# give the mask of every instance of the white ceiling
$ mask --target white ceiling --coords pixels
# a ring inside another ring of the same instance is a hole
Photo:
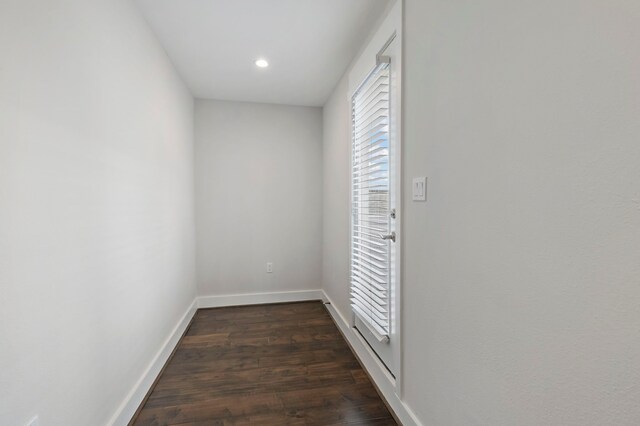
[[[140,9],[195,97],[295,105],[322,106],[338,81],[391,0],[135,0]],[[265,69],[258,69],[253,61],[260,57],[267,59],[271,65]]]

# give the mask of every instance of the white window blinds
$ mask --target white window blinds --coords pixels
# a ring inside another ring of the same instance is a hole
[[[390,231],[390,203],[389,194],[390,186],[389,163],[389,110],[390,106],[389,63],[382,63],[377,66],[353,96],[352,101],[353,140],[352,145],[352,174],[351,301],[352,310],[374,335],[379,341],[388,341],[390,321],[389,317],[390,247],[388,240],[383,239]]]

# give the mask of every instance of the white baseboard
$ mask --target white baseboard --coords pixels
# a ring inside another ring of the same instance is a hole
[[[126,397],[110,420],[106,425],[113,426],[126,426],[130,421],[151,387],[179,341],[197,310],[197,299],[195,299],[178,322],[140,378]]]
[[[323,290],[303,290],[301,291],[288,291],[282,292],[260,293],[235,294],[229,295],[199,296],[197,299],[198,308],[209,308],[229,306],[234,306],[262,304],[307,301],[323,299]]]
[[[341,332],[371,378],[382,395],[394,412],[403,426],[422,426],[422,424],[417,418],[410,408],[403,402],[397,392],[394,380],[388,372],[361,337],[354,329],[350,327],[347,321],[334,306],[329,297],[322,291],[323,295],[322,297],[330,314]]]

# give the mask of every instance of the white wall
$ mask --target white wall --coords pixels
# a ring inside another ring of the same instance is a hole
[[[640,4],[636,1],[534,1],[530,2],[405,0],[405,183],[413,176],[429,175],[428,203],[407,203],[404,210],[405,399],[427,425],[603,425],[637,425],[640,421],[640,285]]]
[[[410,185],[405,184],[403,224],[403,340],[404,344],[403,399],[425,425],[562,425],[639,424],[640,341],[637,327],[640,313],[640,86],[640,26],[640,4],[630,1],[505,2],[494,0],[475,2],[405,0],[404,141],[404,182],[421,175],[429,176],[428,203],[411,203]],[[324,108],[324,169],[337,174],[325,176],[323,287],[341,310],[348,309],[348,198],[349,112],[343,79]]]
[[[0,233],[0,424],[22,426],[32,416],[39,413],[41,426],[105,425],[140,376],[195,296],[193,204],[193,101],[160,48],[128,0],[77,1],[4,0],[0,7]]]
[[[319,289],[321,285],[322,216],[322,114],[320,108],[282,106],[265,104],[197,100],[196,105],[196,209],[198,289],[200,295],[218,295],[313,289]],[[274,262],[274,273],[266,274],[266,262]]]
[[[323,226],[323,253],[322,288],[334,304],[336,308],[345,318],[349,318],[350,307],[349,298],[350,234],[350,159],[351,151],[350,126],[351,112],[347,94],[349,85],[347,72],[341,79],[323,108]]]

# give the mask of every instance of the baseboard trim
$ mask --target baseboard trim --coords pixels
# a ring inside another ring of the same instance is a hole
[[[200,296],[196,299],[198,308],[210,308],[230,306],[236,306],[262,304],[306,301],[319,300],[323,299],[323,290],[304,290],[300,291],[291,291],[263,293],[254,293],[223,295]]]
[[[185,312],[150,363],[145,371],[121,404],[116,411],[107,425],[112,426],[124,426],[128,425],[155,382],[160,373],[189,325],[197,310],[197,297]]]
[[[334,306],[329,297],[322,290],[322,297],[325,302],[325,306],[347,342],[373,381],[376,387],[402,425],[407,426],[422,426],[422,424],[411,410],[401,399],[397,392],[395,382],[375,355],[371,353],[371,349],[363,341],[362,337],[353,329],[349,325],[347,321]]]

